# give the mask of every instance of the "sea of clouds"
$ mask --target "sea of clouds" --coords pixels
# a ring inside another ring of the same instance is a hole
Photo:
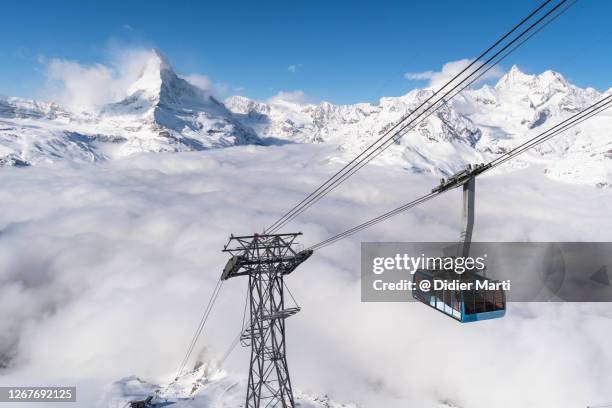
[[[230,234],[251,234],[262,230],[339,168],[330,146],[288,145],[280,147],[241,147],[181,154],[144,154],[98,165],[59,163],[51,166],[0,170],[0,384],[5,385],[78,385],[79,407],[97,406],[107,384],[131,374],[162,384],[172,378],[188,344],[203,309],[228,257],[221,250]],[[460,225],[460,194],[458,189],[369,230],[319,251],[286,280],[303,311],[288,321],[288,356],[294,388],[366,407],[436,407],[443,401],[463,408],[535,406],[540,407],[574,407],[612,400],[612,348],[612,306],[605,304],[510,304],[505,319],[464,325],[415,303],[360,303],[360,241],[452,241],[458,237]],[[552,181],[538,169],[489,174],[478,179],[475,241],[609,241],[612,237],[612,190]],[[285,229],[304,232],[301,243],[312,244],[428,192],[436,182],[432,177],[372,164]],[[197,349],[201,359],[219,359],[240,329],[247,282],[237,279],[226,282]],[[227,360],[225,369],[238,379],[247,375],[248,350],[240,348]]]

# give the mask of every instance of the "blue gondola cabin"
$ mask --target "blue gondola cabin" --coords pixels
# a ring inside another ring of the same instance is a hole
[[[431,270],[419,269],[413,276],[414,283],[412,292],[413,298],[463,323],[491,319],[500,318],[505,315],[506,307],[506,298],[504,290],[495,281],[473,272],[469,272],[459,275],[452,271]],[[445,287],[454,285],[434,285],[435,280],[440,281],[461,283],[450,290]],[[422,290],[420,283],[423,279],[430,281],[431,290],[426,291]],[[494,290],[477,289],[486,286],[497,286]]]

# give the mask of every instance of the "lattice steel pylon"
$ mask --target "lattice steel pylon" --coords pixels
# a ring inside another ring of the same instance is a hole
[[[286,357],[285,326],[285,319],[299,312],[299,306],[286,308],[284,295],[285,289],[283,278],[294,270],[312,254],[312,250],[298,251],[295,239],[302,233],[256,235],[249,236],[231,236],[223,251],[232,255],[222,273],[222,280],[240,276],[248,276],[249,306],[250,318],[241,338],[243,345],[251,347],[250,367],[245,408],[284,407],[295,408],[294,400]]]

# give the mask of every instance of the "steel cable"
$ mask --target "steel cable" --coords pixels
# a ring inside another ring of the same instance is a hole
[[[434,93],[416,108],[402,118],[378,139],[313,192],[273,224],[266,228],[266,232],[274,232],[281,228],[312,205],[361,168],[371,160],[386,148],[385,144],[390,141],[395,142],[406,133],[400,133],[422,116],[432,109],[436,110],[451,98],[445,99],[448,95],[468,81],[468,85],[464,86],[459,92],[477,80],[495,65],[525,42],[553,20],[567,10],[568,6],[532,33],[529,32],[549,16],[557,11],[567,0],[563,0],[523,31],[466,77],[448,91],[444,95],[405,125],[403,122],[428,103],[437,95],[459,78],[478,61],[492,50],[550,2],[548,1],[544,3],[524,19],[486,51]],[[483,73],[478,72],[526,34],[530,35],[521,42],[506,55],[498,60]],[[403,124],[399,130],[389,138],[385,140],[381,146],[376,145],[398,127]],[[364,155],[364,159],[358,159]],[[471,79],[476,74],[475,78]],[[452,97],[456,96],[457,92]]]
[[[526,141],[508,152],[486,164],[485,169],[481,174],[504,163],[509,160],[538,145],[570,129],[600,113],[606,109],[612,107],[612,94],[611,94],[559,123],[551,128]],[[423,203],[449,190],[441,190],[443,191],[429,193],[397,208],[322,241],[309,247],[312,250],[317,250],[329,245],[379,223],[398,214]]]

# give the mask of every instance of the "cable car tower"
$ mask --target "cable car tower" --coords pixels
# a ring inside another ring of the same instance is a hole
[[[300,311],[299,307],[285,307],[284,291],[285,293],[284,276],[294,271],[298,266],[312,255],[312,250],[300,251],[295,241],[301,233],[287,234],[257,234],[250,236],[231,236],[223,251],[232,254],[221,275],[222,280],[240,276],[248,276],[248,301],[250,316],[248,324],[241,337],[242,345],[251,347],[250,367],[245,408],[279,407],[286,408],[295,408],[291,383],[286,358],[285,319]]]

